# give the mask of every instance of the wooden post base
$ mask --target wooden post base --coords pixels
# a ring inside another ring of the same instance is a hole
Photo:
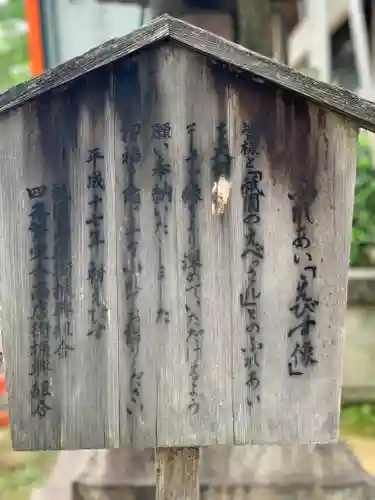
[[[199,448],[159,448],[156,453],[156,500],[199,500]]]

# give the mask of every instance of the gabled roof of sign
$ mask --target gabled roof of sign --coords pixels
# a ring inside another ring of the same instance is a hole
[[[219,36],[213,34],[167,15],[163,15],[144,26],[123,37],[111,40],[79,57],[70,60],[30,80],[11,89],[0,96],[0,113],[18,106],[48,91],[66,84],[87,73],[158,42],[165,40],[174,40],[196,51],[218,59],[237,68],[248,72],[267,81],[273,82],[283,88],[293,91],[306,98],[354,120],[360,126],[375,132],[375,104],[359,97],[350,91],[313,79],[271,59],[248,50]]]

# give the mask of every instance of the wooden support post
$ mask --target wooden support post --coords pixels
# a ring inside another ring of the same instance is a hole
[[[174,499],[199,500],[199,459],[200,451],[198,447],[192,447],[188,448],[158,448],[156,454],[156,500],[170,500]]]
[[[184,0],[152,0],[148,3],[151,10],[152,19],[161,15],[166,14],[177,17],[180,17],[182,13],[186,11]]]
[[[279,9],[273,13],[272,18],[271,31],[272,29],[272,45],[273,43],[272,54],[274,59],[284,64],[287,64],[287,38],[288,38],[283,11]]]
[[[272,57],[272,39],[271,22],[272,16],[270,0],[237,0],[237,13],[239,25],[239,43],[252,50],[266,56]]]
[[[273,49],[272,45],[272,15],[271,0],[263,0],[260,2],[257,0],[236,0],[233,4],[235,7],[228,5],[231,3],[225,1],[217,2],[217,9],[209,11],[209,17],[204,11],[204,3],[203,1],[199,9],[190,7],[187,1],[179,0],[150,0],[149,3],[153,18],[157,17],[163,14],[168,14],[179,18],[232,40],[234,32],[237,31],[236,35],[237,41],[249,49],[271,57]],[[235,29],[233,15],[236,19],[238,24],[237,29]]]

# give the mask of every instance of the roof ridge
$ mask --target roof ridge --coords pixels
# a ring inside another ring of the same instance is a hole
[[[36,77],[9,90],[0,96],[0,113],[14,108],[44,93],[62,86],[88,73],[163,40],[171,39],[189,48],[230,65],[302,96],[307,99],[353,120],[360,126],[375,132],[375,104],[345,89],[314,79],[272,59],[249,50],[224,38],[165,14],[142,27],[123,37],[113,39],[85,53],[43,73]]]

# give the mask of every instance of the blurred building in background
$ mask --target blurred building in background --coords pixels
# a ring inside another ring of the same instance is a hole
[[[371,100],[375,99],[375,21],[375,8],[372,0],[303,0],[294,2],[290,1],[283,3],[292,6],[293,16],[289,15],[285,31],[288,64],[319,79],[331,82],[350,89]],[[30,29],[29,37],[31,65],[34,75],[87,51],[112,38],[125,35],[151,19],[149,8],[143,8],[140,4],[147,5],[147,0],[26,0],[26,11]],[[298,16],[294,15],[293,3],[298,3]]]
[[[289,35],[288,40],[288,64],[321,80],[330,82],[348,88],[369,99],[374,100],[375,96],[374,64],[375,60],[375,8],[372,0],[305,0],[300,3],[299,21]]]
[[[95,0],[26,0],[26,16],[29,26],[29,51],[31,68],[34,75],[84,53],[110,39],[122,36],[132,31],[148,20],[148,9],[143,9],[136,3],[123,4],[119,3],[102,3]]]

